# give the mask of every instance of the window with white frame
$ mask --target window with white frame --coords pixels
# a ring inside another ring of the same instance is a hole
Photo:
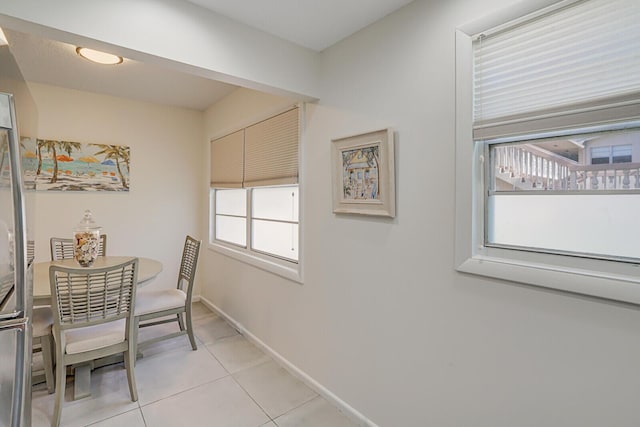
[[[591,164],[603,164],[626,163],[632,163],[632,145],[619,145],[615,146],[607,146],[591,147]]]
[[[633,163],[633,153],[640,151],[640,5],[636,0],[557,1],[545,8],[514,16],[514,21],[481,24],[478,32],[460,30],[457,36],[458,134],[458,194],[457,205],[458,231],[456,257],[458,270],[616,299],[640,301],[640,247],[631,243],[640,239],[634,212],[640,212],[640,163]]]
[[[212,141],[211,154],[212,243],[233,249],[235,254],[242,253],[254,259],[269,259],[272,266],[274,262],[284,265],[297,263],[299,259],[299,199],[298,168],[299,124],[299,108],[296,107],[243,129]]]

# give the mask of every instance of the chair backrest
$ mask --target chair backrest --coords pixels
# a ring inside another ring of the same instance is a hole
[[[101,233],[100,236],[98,252],[99,257],[100,256],[106,256],[107,252],[107,235]]]
[[[74,256],[74,243],[72,238],[65,238],[53,237],[50,239],[51,259],[53,261],[67,259],[72,259]],[[99,256],[106,256],[107,238],[107,234],[100,234],[98,253]]]
[[[192,292],[201,243],[201,241],[197,240],[192,237],[187,235],[186,238],[182,256],[177,285],[179,289],[185,290],[190,298]]]
[[[69,268],[56,265],[50,266],[49,273],[55,324],[59,330],[69,329],[103,323],[124,318],[132,319],[136,292],[138,268],[138,258],[132,258],[126,262],[104,268]]]
[[[33,263],[35,256],[35,241],[30,239],[31,240],[27,240],[27,264],[29,265]]]
[[[0,277],[0,311],[3,309],[11,297],[15,288],[15,276],[13,271],[8,272],[10,273],[4,275],[4,276]]]
[[[68,238],[50,237],[51,261],[66,259],[70,259],[74,257],[74,252],[73,239]]]

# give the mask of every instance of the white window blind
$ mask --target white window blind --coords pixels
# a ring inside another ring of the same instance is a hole
[[[299,120],[299,107],[287,111],[215,140],[211,141],[211,187],[226,188],[251,187],[293,184],[298,184]]]
[[[211,142],[211,186],[221,188],[239,188],[243,186],[244,163],[244,130],[241,130],[215,140]]]
[[[298,184],[298,107],[288,111],[246,128],[245,133],[245,186],[250,187],[289,184]]]
[[[560,2],[558,6],[544,12],[479,36],[474,40],[474,139],[486,139],[632,121],[640,119],[640,0],[588,0],[582,1]]]

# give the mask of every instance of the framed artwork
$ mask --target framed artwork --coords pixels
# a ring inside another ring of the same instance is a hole
[[[130,157],[130,150],[129,146],[37,139],[25,137],[21,141],[23,167],[25,172],[25,181],[34,182],[35,191],[129,191]]]
[[[395,177],[394,154],[394,135],[392,129],[383,129],[375,131],[332,140],[333,186],[333,213],[357,214],[395,217]]]

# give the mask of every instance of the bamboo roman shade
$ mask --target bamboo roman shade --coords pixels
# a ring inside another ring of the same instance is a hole
[[[298,183],[299,116],[297,107],[285,112],[213,141],[211,149],[211,187],[223,188],[250,187],[291,184]]]
[[[577,2],[563,1],[553,10],[549,10],[480,36],[474,42],[474,139],[489,139],[521,134],[540,133],[564,129],[585,127],[640,119],[640,2],[636,0],[587,0]]]

